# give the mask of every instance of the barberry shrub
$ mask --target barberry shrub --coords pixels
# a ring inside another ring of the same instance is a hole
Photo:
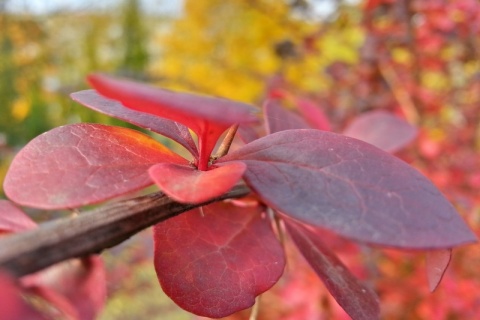
[[[327,229],[341,236],[363,244],[430,251],[428,268],[431,289],[437,285],[448,263],[451,247],[475,242],[476,238],[448,201],[432,183],[415,169],[389,153],[399,149],[414,137],[415,129],[395,116],[380,112],[366,115],[339,134],[325,130],[325,119],[305,101],[300,101],[299,108],[304,117],[282,108],[277,98],[264,103],[263,115],[253,106],[224,99],[165,90],[134,82],[97,74],[87,78],[94,89],[71,94],[74,100],[90,108],[160,134],[178,142],[191,156],[185,158],[167,148],[149,136],[134,130],[97,124],[81,123],[56,128],[35,138],[17,154],[6,176],[4,187],[7,196],[19,205],[48,209],[74,208],[98,203],[136,191],[153,184],[172,199],[182,203],[203,204],[225,193],[237,184],[244,183],[252,190],[248,201],[231,201],[215,202],[154,225],[154,264],[161,287],[181,308],[198,315],[216,318],[226,316],[253,305],[256,297],[272,287],[282,275],[285,265],[284,251],[277,237],[286,232],[338,302],[353,319],[379,319],[378,298],[372,289],[353,276],[323,241],[319,230]],[[229,146],[237,128],[246,143],[229,152]],[[227,130],[226,137],[218,148],[219,140]]]

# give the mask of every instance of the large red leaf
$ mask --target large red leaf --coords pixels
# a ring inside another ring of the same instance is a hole
[[[200,170],[206,170],[211,153],[217,141],[222,133],[233,124],[254,123],[258,121],[254,114],[255,108],[246,104],[225,99],[186,93],[180,93],[158,88],[135,82],[117,79],[103,75],[91,75],[88,79],[92,86],[101,94],[109,98],[117,100],[127,107],[136,110],[172,120],[183,124],[192,129],[198,135],[200,160],[198,164]]]
[[[287,110],[279,104],[278,100],[270,100],[265,103],[264,108],[264,117],[268,133],[273,133],[285,130],[294,129],[307,129],[311,127],[298,115],[292,112]]]
[[[154,227],[155,253],[154,263],[158,277],[164,291],[180,306],[188,311],[202,316],[218,318],[252,306],[256,296],[267,290],[275,284],[283,272],[285,263],[282,247],[275,237],[268,220],[262,215],[260,207],[239,208],[229,203],[216,203],[203,208],[203,214],[198,210],[193,210],[159,224]]]
[[[56,128],[39,136],[26,145],[17,155],[11,165],[4,182],[4,190],[11,200],[23,205],[49,209],[75,207],[100,202],[130,192],[140,189],[153,183],[148,174],[148,168],[159,162],[168,162],[186,164],[186,160],[175,154],[151,138],[136,131],[119,127],[88,124],[77,124]]]
[[[168,163],[162,163],[154,165],[149,169],[149,173],[154,182],[158,185],[161,190],[169,196],[177,201],[185,203],[202,203],[217,197],[229,191],[241,178],[246,168],[245,164],[241,162],[230,162],[217,168],[212,168],[207,171],[201,171],[191,166]]]
[[[293,240],[303,255],[325,284],[329,291],[342,308],[355,320],[370,320],[379,319],[380,308],[377,295],[368,287],[362,284],[347,268],[330,249],[327,248],[320,240],[317,235],[289,219],[284,219],[287,228]]]
[[[274,208],[306,223],[330,229],[339,234],[363,242],[395,247],[427,249],[434,248],[448,248],[458,245],[475,242],[476,238],[452,206],[433,184],[416,170],[397,158],[365,142],[330,132],[304,129],[283,131],[259,139],[227,155],[218,161],[242,160],[248,165],[244,177],[248,185],[256,191],[263,201]]]
[[[434,250],[426,252],[426,265],[427,277],[430,291],[432,292],[438,287],[449,264],[451,259],[452,253],[452,249],[443,249],[439,250]]]
[[[349,124],[342,134],[365,141],[387,152],[393,153],[401,149],[413,141],[417,134],[417,129],[406,121],[390,113],[383,111],[372,111],[359,116]]]
[[[71,94],[72,99],[94,110],[110,116],[112,116],[168,137],[185,147],[194,157],[198,158],[198,152],[188,128],[181,124],[170,120],[158,117],[142,112],[140,112],[127,108],[117,101],[105,98],[99,94],[94,90],[85,90]]]
[[[36,227],[36,223],[21,210],[9,201],[5,200],[0,200],[0,234],[4,232],[7,233],[14,233],[23,231],[30,230]]]

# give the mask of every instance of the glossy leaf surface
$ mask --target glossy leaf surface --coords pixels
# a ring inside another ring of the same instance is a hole
[[[198,135],[200,160],[199,165],[199,170],[206,170],[209,158],[221,134],[233,124],[254,123],[259,120],[253,115],[256,109],[246,104],[225,99],[186,93],[180,93],[153,87],[148,85],[125,80],[121,80],[103,75],[91,75],[88,79],[92,86],[101,94],[108,98],[117,100],[127,107],[138,111],[147,113],[175,121],[183,124],[192,129]]]
[[[11,200],[23,205],[49,209],[75,207],[100,202],[130,192],[143,188],[153,183],[148,174],[148,168],[159,162],[170,162],[186,164],[186,160],[175,154],[151,138],[136,131],[119,127],[88,124],[76,124],[56,128],[35,138],[19,152],[13,161],[6,177],[4,185],[5,192]]]
[[[329,291],[342,308],[355,320],[370,320],[379,319],[379,315],[380,311],[378,297],[370,288],[362,284],[347,268],[338,258],[338,257],[321,242],[317,235],[289,219],[284,219],[288,231],[300,251],[314,270],[322,280]]]
[[[0,200],[0,233],[14,233],[28,230],[32,229],[36,227],[36,223],[29,217],[20,209],[14,205],[10,201],[4,200]]]
[[[201,171],[187,165],[180,165],[169,163],[162,163],[154,165],[149,169],[149,173],[154,182],[158,185],[161,190],[169,196],[177,201],[185,203],[200,203],[205,202],[221,195],[229,191],[241,178],[246,168],[245,164],[241,162],[232,162],[223,165],[217,168],[213,168],[207,171]]]
[[[263,201],[277,210],[309,224],[327,228],[339,234],[359,241],[393,247],[427,249],[434,248],[446,248],[476,241],[476,237],[469,229],[452,206],[433,184],[416,170],[397,158],[367,143],[330,132],[309,129],[283,131],[259,139],[233,152],[220,161],[241,160],[247,164],[247,169],[244,175],[246,182],[260,197]]]
[[[452,255],[452,249],[443,249],[441,250],[433,250],[426,253],[426,265],[427,277],[430,291],[433,292],[437,288],[441,281],[450,262]]]
[[[413,141],[417,134],[417,129],[406,121],[394,115],[384,111],[374,111],[360,115],[348,125],[343,134],[369,143],[387,152],[393,153],[401,149]]]
[[[266,102],[264,106],[264,117],[267,128],[267,131],[269,134],[285,130],[294,129],[307,129],[311,127],[298,115],[288,110],[281,106],[277,100],[271,100]]]
[[[262,215],[260,207],[240,208],[228,203],[222,202],[203,207],[203,214],[198,210],[193,210],[156,225],[154,229],[155,251],[155,268],[163,290],[180,306],[186,310],[201,316],[219,318],[254,305],[256,296],[273,286],[283,272],[285,263],[283,251],[272,230],[268,221]]]
[[[177,142],[186,148],[194,157],[198,157],[198,152],[188,128],[181,124],[164,118],[154,117],[146,113],[133,110],[122,105],[120,102],[106,98],[99,94],[94,90],[85,90],[71,94],[72,99],[96,111],[125,121],[163,135]]]

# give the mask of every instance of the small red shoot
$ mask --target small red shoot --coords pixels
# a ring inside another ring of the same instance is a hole
[[[106,76],[97,74],[88,77],[90,84],[101,94],[108,98],[118,100],[125,106],[134,110],[151,114],[163,118],[169,119],[183,124],[194,131],[198,137],[200,159],[198,165],[199,170],[207,170],[210,156],[220,135],[228,128],[235,124],[255,123],[259,120],[254,114],[257,110],[250,105],[225,99],[186,93],[179,93],[126,80],[121,80]]]

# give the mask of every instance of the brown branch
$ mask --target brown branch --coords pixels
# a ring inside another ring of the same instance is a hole
[[[107,248],[117,245],[143,229],[175,216],[181,213],[200,206],[217,201],[245,196],[251,191],[243,185],[234,188],[229,192],[211,201],[197,205],[183,204],[174,201],[160,193],[156,193],[110,204],[82,213],[75,217],[62,219],[45,223],[37,229],[13,235],[0,239],[0,269],[4,269],[17,277],[32,273],[59,262],[72,258],[98,253]]]

